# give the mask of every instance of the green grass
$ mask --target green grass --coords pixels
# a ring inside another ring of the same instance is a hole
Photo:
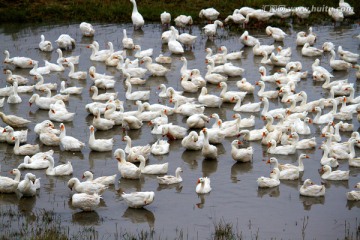
[[[48,0],[50,1],[42,0],[33,1],[25,0],[14,0],[10,1],[4,0],[0,0],[0,22],[10,22],[14,23],[31,22],[56,23],[69,22],[79,22],[81,21],[115,23],[120,22],[129,22],[131,18],[132,4],[127,0]],[[225,19],[234,9],[246,6],[257,8],[261,8],[265,5],[285,5],[289,7],[300,6],[329,6],[338,7],[338,0],[324,1],[326,0],[311,0],[313,1],[303,0],[290,1],[282,0],[243,0],[239,1],[229,0],[215,0],[211,1],[207,0],[161,0],[157,1],[149,0],[137,0],[138,8],[146,21],[154,21],[158,22],[160,19],[160,14],[164,11],[170,12],[173,18],[181,14],[192,16],[195,23],[201,22],[198,16],[199,11],[204,8],[213,7],[220,12],[220,19]],[[315,15],[307,21],[312,23],[314,19],[324,19],[324,15],[329,21],[330,19],[326,12],[319,14],[311,14]],[[352,0],[347,0],[359,14],[360,5],[360,1]]]

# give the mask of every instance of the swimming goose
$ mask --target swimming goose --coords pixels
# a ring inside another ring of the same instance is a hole
[[[6,126],[0,133],[1,136],[5,138],[1,139],[5,142],[5,141],[9,144],[15,144],[15,142],[13,139],[14,136],[16,136],[20,139],[20,143],[24,143],[27,142],[28,129],[25,130],[15,131],[14,130],[11,126]]]
[[[251,146],[247,148],[241,148],[237,147],[239,146],[243,143],[239,140],[236,140],[236,139],[232,141],[231,146],[231,155],[234,160],[240,162],[248,162],[252,160],[253,154],[253,149]]]
[[[129,50],[133,49],[134,45],[133,39],[128,37],[127,38],[127,34],[126,29],[123,29],[123,38],[122,40],[123,48],[127,49],[131,49]]]
[[[316,124],[324,124],[330,122],[328,121],[333,121],[334,117],[334,115],[330,112],[323,115],[321,115],[322,110],[321,109],[320,107],[316,107],[311,111],[316,112],[316,116],[314,117],[313,122]]]
[[[105,101],[109,100],[113,97],[114,98],[116,98],[118,94],[118,92],[112,92],[114,93],[107,92],[100,94],[98,94],[98,88],[96,86],[92,86],[89,90],[93,92],[92,99],[98,101]]]
[[[45,36],[43,35],[41,35],[41,40],[39,44],[39,49],[42,51],[47,52],[51,52],[53,49],[52,43],[49,41],[45,40]]]
[[[338,46],[338,48],[337,52],[342,60],[344,60],[351,63],[356,63],[359,58],[359,54],[354,53],[349,51],[346,51],[342,49],[342,46]]]
[[[114,140],[113,138],[107,139],[95,139],[95,133],[94,135],[95,128],[91,125],[89,128],[90,132],[89,141],[89,148],[93,151],[103,152],[108,151],[112,151]]]
[[[295,144],[296,145],[296,149],[311,149],[316,147],[316,141],[315,137],[311,137],[313,138],[299,140],[299,136],[296,132],[292,132],[288,137],[291,144]]]
[[[110,56],[110,55],[114,52],[109,49],[101,50],[100,51],[95,48],[97,47],[93,44],[90,44],[86,46],[86,48],[90,48],[92,52],[90,56],[90,60],[95,61],[105,62]]]
[[[242,91],[244,91],[248,93],[249,94],[253,94],[255,88],[254,84],[253,86],[250,82],[248,82],[246,78],[242,78],[242,79],[236,82],[237,87]]]
[[[192,150],[196,151],[197,150],[201,150],[203,146],[203,138],[199,138],[201,137],[195,131],[191,131],[188,135],[184,137],[181,143],[182,146],[187,150]],[[202,131],[199,132],[202,133]]]
[[[310,197],[321,197],[325,195],[325,191],[326,189],[324,185],[315,185],[310,179],[306,179],[303,184],[299,189],[300,195]]]
[[[273,45],[260,45],[260,44],[258,41],[253,47],[253,51],[254,55],[262,56],[264,51],[267,55],[272,53],[272,52],[275,48],[275,46]]]
[[[186,72],[183,76],[182,74],[181,81],[181,85],[184,90],[184,92],[189,92],[194,93],[198,91],[199,87],[199,86],[195,84],[195,83],[190,80],[189,81],[189,76]]]
[[[278,169],[280,170],[279,179],[284,180],[294,180],[299,179],[299,174],[300,176],[299,169],[300,168],[295,168],[289,167],[291,168],[286,168],[282,170],[279,169],[279,164],[277,158],[273,157],[272,157],[265,163],[269,164],[274,163],[274,169]]]
[[[109,187],[100,183],[88,182],[89,181],[81,182],[78,178],[74,177],[68,181],[67,185],[70,189],[71,191],[73,190],[78,193],[95,194],[101,194]]]
[[[132,92],[132,86],[130,82],[126,81],[125,80],[125,84],[127,89],[125,94],[126,98],[126,99],[131,100],[140,100],[144,101],[149,100],[150,96],[150,92],[149,90],[145,91],[136,91]]]
[[[201,113],[199,114],[193,114],[193,115],[188,117],[186,121],[187,126],[190,128],[204,128],[206,123],[210,122],[209,121],[209,117]]]
[[[141,50],[141,46],[139,45],[135,45],[133,49],[133,50],[137,50],[136,51],[134,55],[134,57],[141,59],[142,58],[148,56],[146,57],[151,57],[153,53],[153,48],[150,48],[145,50]]]
[[[351,201],[359,201],[360,199],[360,191],[358,191],[352,190],[354,191],[347,192],[347,199]],[[360,183],[357,183],[355,186],[355,188],[360,189]]]
[[[0,193],[15,193],[16,190],[20,181],[21,174],[19,170],[18,169],[14,169],[9,172],[9,173],[13,175],[14,175],[14,179],[8,177],[0,176]]]
[[[19,68],[33,68],[35,63],[39,62],[31,59],[32,58],[24,57],[14,57],[10,58],[10,54],[8,50],[5,50],[4,52],[5,56],[4,63],[12,64]]]
[[[82,193],[76,193],[72,195],[71,200],[72,207],[76,208],[80,208],[81,210],[86,212],[90,211],[94,211],[95,209],[99,204],[102,197],[98,194],[96,193],[92,194]]]
[[[254,37],[249,35],[248,31],[244,31],[244,33],[240,36],[239,40],[240,38],[241,44],[242,42],[245,46],[254,47],[256,43],[260,43],[258,39]]]
[[[97,108],[97,110],[94,110],[94,117],[92,123],[92,124],[96,129],[97,130],[103,130],[103,131],[107,130],[112,129],[115,124],[115,121],[110,119],[103,118],[100,116],[100,112]]]
[[[47,66],[46,65],[41,67],[38,67],[38,62],[35,62],[31,65],[35,66],[30,70],[29,74],[31,75],[35,75],[34,76],[38,74],[42,75],[49,74],[50,72],[50,68]]]
[[[146,67],[153,76],[165,76],[166,73],[170,71],[170,70],[162,65],[156,63],[152,63],[152,59],[149,57],[143,57],[141,61],[140,60],[140,64],[145,63],[145,65]]]
[[[36,192],[36,190],[40,188],[40,179],[36,179],[36,177],[34,174],[30,173],[26,173],[24,180],[20,181],[17,187],[17,189],[22,195],[23,196],[27,197],[31,197],[35,196]]]
[[[58,58],[55,65],[55,63],[50,63],[49,61],[45,60],[44,59],[45,64],[46,65],[44,66],[49,68],[51,72],[60,72],[65,70],[64,66],[63,65],[64,60],[63,60],[59,58]]]
[[[154,155],[164,155],[168,153],[169,153],[170,148],[169,150],[170,145],[167,140],[163,140],[159,139],[151,146],[151,153]]]
[[[199,103],[200,103],[207,107],[220,107],[222,104],[224,99],[223,98],[212,94],[208,94],[207,88],[205,87],[203,87],[199,96],[198,95],[198,99]],[[226,89],[225,90],[226,92]]]
[[[125,153],[129,154],[131,150],[134,154],[141,155],[147,160],[148,159],[151,151],[151,148],[149,144],[142,146],[132,146],[132,141],[130,137],[128,136],[124,136],[121,140],[126,142]]]
[[[329,51],[331,52],[330,65],[330,66],[333,70],[337,70],[339,71],[343,70],[347,70],[352,67],[352,64],[346,61],[342,60],[335,60],[335,55],[336,55],[334,50]]]
[[[17,84],[19,85],[23,85],[27,84],[29,80],[27,80],[29,79],[20,75],[17,75],[13,74],[11,70],[7,69],[8,70],[4,70],[4,73],[7,75],[6,80],[8,83],[13,84],[15,82],[19,83]]]
[[[54,159],[52,156],[48,155],[44,157],[44,161],[45,160],[49,161],[49,166],[46,170],[46,175],[53,176],[64,176],[71,175],[73,172],[73,168],[71,162],[69,161],[65,164],[61,164],[56,166],[55,168],[54,163]]]
[[[284,39],[287,35],[284,31],[279,28],[268,26],[267,25],[266,30],[267,35],[271,36],[275,41],[283,41]]]
[[[294,154],[296,151],[296,145],[292,143],[291,145],[277,146],[277,144],[275,140],[273,139],[269,141],[267,145],[268,147],[268,148],[267,152],[271,154],[275,154],[286,155]]]
[[[125,154],[124,150],[119,148],[115,150],[114,155],[115,158],[118,162],[118,169],[120,173],[122,178],[131,179],[139,179],[141,174],[141,172],[139,168],[134,164],[126,161]]]
[[[48,114],[49,115],[49,119],[58,122],[69,122],[73,121],[74,117],[75,117],[75,113],[68,112],[64,105],[62,108],[60,104],[59,106],[60,101],[61,101],[63,105],[63,101],[59,100],[58,100],[54,103],[56,104],[51,104],[50,107]]]
[[[67,34],[61,34],[55,42],[57,43],[60,49],[67,49],[71,47],[73,48],[71,49],[75,48],[75,40],[72,38]]]
[[[166,124],[168,125],[163,125],[162,130],[162,135],[167,137],[169,140],[173,140],[182,139],[186,136],[187,130],[188,129],[178,125],[174,125],[172,124],[170,125]]]
[[[236,100],[236,103],[233,109],[234,111],[245,112],[259,112],[260,110],[260,106],[262,102],[258,102],[252,103],[250,102],[246,104],[242,104],[242,99],[237,96],[236,96],[232,98],[234,98],[234,103]]]
[[[63,57],[63,54],[61,49],[60,48],[56,50],[58,54],[58,61],[60,58],[60,62],[64,63],[65,62],[72,62],[74,65],[79,63],[79,61],[80,55],[74,56]]]
[[[196,193],[201,194],[205,194],[209,193],[212,189],[210,185],[210,178],[206,177],[200,177],[202,178],[198,178],[196,189],[195,188]]]
[[[137,158],[140,163],[139,168],[142,174],[156,174],[154,175],[166,174],[168,171],[168,163],[158,164],[145,165],[145,160],[144,156],[140,155],[138,155]]]
[[[181,179],[180,173],[184,171],[180,168],[182,167],[177,167],[175,171],[175,176],[169,175],[161,176],[157,176],[157,180],[159,184],[163,184],[167,185],[174,184],[182,182],[182,177]]]
[[[136,192],[128,193],[128,194],[123,192],[121,195],[127,204],[129,208],[141,208],[152,203],[154,201],[155,193],[151,191],[147,192]]]
[[[164,54],[159,54],[159,56],[155,58],[155,62],[163,64],[168,64],[172,63],[172,58],[167,56],[162,55]]]
[[[20,140],[18,136],[13,136],[12,140],[15,141],[14,150],[14,154],[17,155],[28,155],[30,156],[35,154],[40,151],[39,146],[38,144],[34,145],[29,144],[21,145],[20,147]]]
[[[22,100],[20,96],[18,94],[18,90],[17,92],[18,86],[17,82],[14,82],[13,84],[12,91],[9,96],[7,100],[7,103],[12,104],[17,104],[22,102]]]
[[[314,47],[310,47],[310,44],[309,43],[305,43],[303,46],[302,51],[301,49],[301,54],[304,56],[312,57],[315,56],[321,56],[323,54],[323,50],[318,49]]]
[[[327,180],[345,180],[345,181],[349,180],[349,171],[345,171],[341,170],[332,171],[331,167],[327,165],[324,165],[320,170],[321,178]]]
[[[273,98],[277,98],[279,95],[279,91],[264,91],[265,87],[265,83],[262,81],[258,81],[254,84],[261,87],[260,88],[260,89],[257,94],[260,97]]]
[[[66,133],[65,125],[62,123],[60,125],[60,132],[61,130],[60,137],[60,141],[62,148],[66,151],[81,151],[83,147],[84,148],[85,145],[86,144],[71,136],[67,136]]]
[[[83,89],[83,87],[77,87],[75,86],[71,87],[67,87],[66,89],[66,83],[65,81],[61,81],[60,93],[65,94],[81,94]]]
[[[270,178],[262,176],[257,179],[257,183],[259,188],[270,188],[275,187],[280,185],[280,181],[279,178],[280,174],[280,170],[278,168],[274,168],[270,173]]]
[[[94,27],[91,24],[86,22],[81,22],[83,23],[80,23],[79,27],[81,32],[83,36],[90,37],[94,36],[95,32],[95,31]]]
[[[93,172],[89,171],[85,171],[83,174],[82,179],[85,179],[85,181],[93,182],[94,183],[98,183],[102,184],[106,186],[113,185],[115,184],[116,174],[108,176],[104,176],[98,177],[94,179],[93,176]]]
[[[133,25],[133,26],[135,30],[140,29],[142,28],[145,22],[142,15],[138,12],[137,5],[135,0],[131,0],[129,1],[133,4],[133,8],[131,17]]]
[[[202,156],[207,159],[217,159],[218,155],[218,151],[216,146],[210,144],[209,141],[208,129],[203,127],[202,132],[204,136],[202,150]]]

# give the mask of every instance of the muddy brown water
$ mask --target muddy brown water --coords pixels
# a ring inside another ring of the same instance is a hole
[[[183,169],[183,182],[173,186],[159,186],[155,176],[144,175],[140,180],[130,180],[122,179],[117,169],[117,163],[111,152],[102,153],[92,152],[87,146],[79,153],[65,152],[54,146],[55,165],[71,161],[74,169],[73,177],[81,178],[83,171],[90,170],[97,176],[117,174],[116,185],[108,189],[103,195],[103,200],[96,212],[84,213],[70,206],[71,193],[67,186],[67,182],[71,177],[47,177],[44,170],[31,170],[37,177],[41,177],[41,188],[35,198],[23,199],[14,194],[0,194],[1,207],[11,207],[30,215],[38,209],[52,210],[61,215],[62,224],[77,233],[79,226],[94,226],[100,236],[113,236],[124,231],[135,233],[142,231],[155,230],[155,236],[173,238],[181,231],[190,239],[201,239],[210,238],[215,224],[220,221],[231,222],[236,230],[242,233],[242,237],[251,238],[257,235],[261,238],[312,239],[332,239],[345,237],[345,227],[355,234],[360,214],[359,203],[347,201],[346,194],[359,180],[359,169],[350,168],[350,181],[338,182],[326,182],[326,196],[322,198],[301,197],[298,190],[303,180],[310,178],[316,183],[321,183],[319,172],[322,151],[318,149],[300,151],[290,156],[277,156],[280,162],[295,163],[299,154],[304,152],[310,155],[310,159],[304,160],[305,171],[299,181],[282,181],[279,187],[272,189],[258,189],[256,179],[261,176],[268,176],[272,168],[263,161],[271,156],[266,153],[266,148],[258,142],[248,143],[255,149],[252,163],[236,163],[230,156],[230,143],[235,138],[227,138],[218,147],[220,154],[216,161],[204,160],[200,151],[195,152],[187,151],[181,146],[181,141],[172,141],[169,154],[161,156],[150,155],[150,164],[169,162],[169,174],[173,174],[178,165]],[[154,48],[154,57],[160,54],[170,55],[167,46],[161,44],[160,38],[162,30],[159,24],[146,24],[142,31],[134,32],[130,24],[94,24],[96,32],[95,38],[81,37],[78,24],[68,25],[34,26],[0,25],[0,51],[9,50],[11,56],[27,56],[38,60],[43,67],[43,59],[55,62],[57,58],[57,52],[45,53],[39,51],[38,46],[41,33],[55,45],[55,41],[61,33],[69,33],[76,41],[76,48],[71,51],[65,51],[64,55],[81,55],[78,70],[88,71],[90,66],[96,66],[97,72],[111,74],[117,78],[116,89],[127,111],[137,108],[132,101],[126,101],[122,75],[116,68],[106,67],[104,63],[89,61],[91,51],[85,47],[95,39],[100,43],[100,48],[105,48],[106,41],[112,41],[116,49],[121,48],[122,29],[127,29],[129,36],[144,49]],[[198,68],[205,75],[204,49],[210,46],[214,51],[223,44],[231,51],[244,50],[245,58],[232,63],[245,69],[244,77],[252,83],[259,80],[259,69],[261,57],[254,57],[251,48],[244,48],[238,39],[241,34],[221,29],[218,38],[211,42],[201,34],[201,27],[193,25],[192,34],[199,36],[192,51],[187,51],[183,54],[188,60],[188,68]],[[67,106],[70,112],[77,112],[73,122],[66,123],[67,133],[87,143],[89,135],[88,127],[93,119],[84,108],[91,100],[88,90],[93,83],[89,78],[85,81],[73,80],[67,77],[68,69],[63,72],[55,73],[45,76],[46,81],[60,84],[60,80],[66,80],[68,85],[84,86],[84,90],[81,96],[72,96]],[[320,47],[326,41],[332,41],[336,46],[342,45],[344,49],[359,53],[359,40],[353,37],[358,34],[360,29],[357,25],[347,24],[335,27],[331,25],[314,27],[318,40],[315,46]],[[35,106],[29,107],[27,102],[32,94],[21,94],[23,103],[9,106],[6,102],[2,111],[8,114],[15,114],[31,120],[29,127],[28,143],[40,143],[33,130],[35,124],[48,118],[47,111],[40,110]],[[182,64],[180,56],[174,55],[172,64],[167,66],[172,70],[164,77],[153,77],[148,75],[146,85],[133,88],[151,90],[150,103],[167,103],[158,97],[157,87],[162,83],[180,90],[180,68]],[[155,191],[155,201],[143,209],[129,209],[119,194],[123,192]],[[292,47],[292,61],[302,61],[304,70],[311,72],[311,65],[315,58],[301,57],[301,48],[295,46],[296,32],[308,30],[306,26],[297,28],[286,28],[288,36],[283,43],[274,44]],[[14,155],[12,146],[0,143],[1,175],[9,176],[8,171],[16,167],[23,161],[23,157]],[[299,83],[297,91],[304,90],[308,93],[309,101],[328,96],[328,91],[324,91],[319,84],[313,82],[310,75]],[[139,130],[133,130],[126,132],[133,139],[133,145],[143,145],[155,142],[158,137],[150,133],[150,128],[146,124]],[[125,148],[125,143],[121,141],[123,134],[121,127],[116,127],[111,130],[95,132],[97,138],[115,137],[115,148]],[[195,192],[197,177],[207,176],[211,178],[212,192],[200,197]],[[225,104],[220,108],[207,108],[205,114],[218,113],[222,119],[230,119],[233,113],[232,104]],[[347,71],[333,72],[335,79],[347,78],[354,83],[357,96],[360,89],[359,83],[356,79],[354,69]],[[265,34],[265,30],[249,30],[250,34],[259,38],[262,44],[272,44],[273,40]],[[186,127],[186,118],[178,115],[172,115],[169,121]],[[320,127],[312,124],[312,131],[319,146],[323,140],[319,135]],[[330,70],[329,63],[330,54],[326,53],[321,58],[321,65]],[[236,81],[241,78],[229,78],[228,85],[230,90],[237,90]],[[256,118],[256,128],[261,128],[265,122],[259,118],[259,114],[254,114]],[[245,101],[259,101],[257,94],[246,96]],[[13,73],[28,76],[28,70],[14,69]],[[284,105],[277,100],[270,102],[270,109]],[[338,169],[349,170],[347,161],[341,161]],[[211,93],[218,94],[220,90],[214,85],[208,84]],[[359,131],[359,123],[354,116],[353,122],[355,131]],[[279,69],[267,66],[267,70],[272,73]],[[5,74],[1,78],[1,87],[5,86]],[[350,138],[350,133],[343,133],[343,140]],[[1,70],[14,67],[1,64]],[[49,146],[41,146],[42,151],[50,150]],[[304,218],[308,218],[308,223],[303,230]],[[275,89],[274,85],[267,84],[267,89]],[[252,115],[243,113],[242,118]],[[133,52],[127,53],[131,59]],[[197,94],[185,94],[190,97]],[[23,170],[22,175],[30,171]],[[360,151],[356,149],[357,157]]]

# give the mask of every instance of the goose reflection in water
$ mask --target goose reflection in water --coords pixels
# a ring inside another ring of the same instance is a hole
[[[301,196],[300,194],[299,199],[303,204],[304,210],[309,211],[311,210],[311,206],[315,204],[319,204],[324,205],[325,201],[325,197],[311,197]]]
[[[96,225],[100,224],[102,220],[99,215],[96,211],[87,212],[81,211],[82,212],[77,212],[73,214],[72,215],[72,222],[78,224],[82,226],[89,226]]]
[[[257,196],[261,198],[262,198],[266,195],[268,195],[270,197],[279,197],[280,195],[280,193],[279,186],[271,188],[258,188],[258,192]]]
[[[238,175],[241,176],[241,174],[250,172],[252,170],[253,166],[254,165],[250,162],[243,163],[241,162],[236,162],[232,165],[231,169],[231,173],[230,177],[232,182],[235,183],[236,183],[242,180],[238,178]]]
[[[151,232],[152,231],[154,230],[155,221],[155,217],[153,213],[150,210],[143,208],[136,209],[132,208],[127,208],[121,217],[127,220],[130,220],[131,222],[136,224],[141,223],[148,223]]]

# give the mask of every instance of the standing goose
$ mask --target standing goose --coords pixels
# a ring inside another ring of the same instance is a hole
[[[208,24],[204,27],[203,28],[205,34],[209,39],[210,37],[214,38],[216,34],[217,30],[217,28],[218,26],[223,27],[223,23],[221,21],[217,20],[215,20],[213,24]]]
[[[208,9],[203,9],[199,12],[199,16],[200,18],[204,18],[210,22],[211,22],[215,21],[218,17],[220,13],[215,9],[213,8],[206,8]]]
[[[180,54],[184,53],[184,50],[181,44],[177,41],[176,30],[173,26],[170,27],[171,33],[170,38],[168,42],[168,46],[171,53],[176,54]]]
[[[140,29],[143,27],[144,23],[145,23],[142,15],[138,12],[137,5],[135,0],[130,0],[130,1],[133,5],[133,9],[131,18],[132,20],[133,25],[135,30]]]

